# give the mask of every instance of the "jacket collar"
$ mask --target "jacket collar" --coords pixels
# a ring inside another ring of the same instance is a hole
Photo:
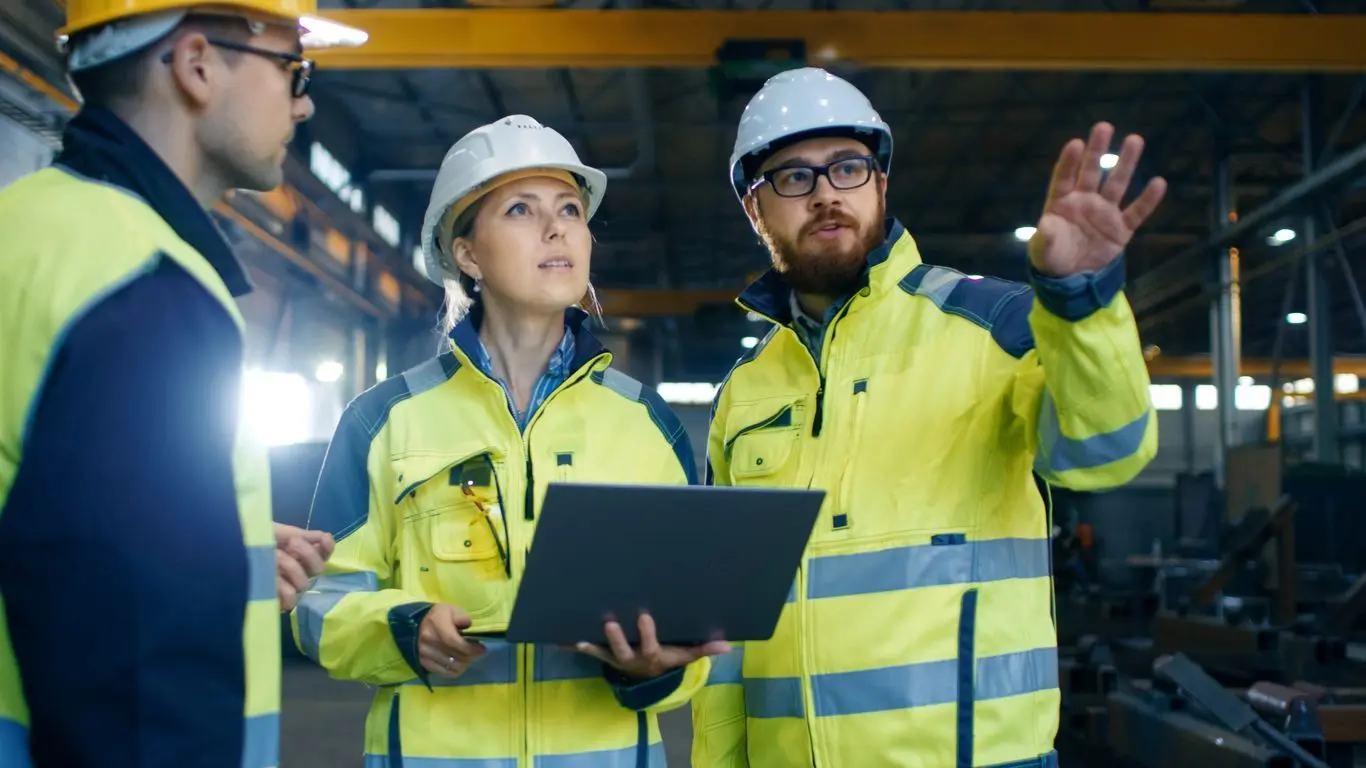
[[[588,313],[577,307],[571,307],[565,310],[565,326],[567,333],[572,335],[574,352],[573,359],[569,367],[570,372],[576,371],[607,351],[587,326]],[[483,318],[482,303],[476,302],[462,320],[456,324],[449,335],[454,349],[459,356],[463,357],[465,363],[473,364],[480,359],[483,348],[478,332]]]
[[[886,238],[882,244],[868,253],[861,287],[869,287],[873,294],[880,295],[922,261],[914,240],[897,218],[889,218],[886,223]],[[747,287],[736,301],[743,308],[769,318],[781,324],[790,324],[793,320],[790,303],[792,291],[780,273],[771,268]]]
[[[188,189],[155,152],[135,131],[111,111],[97,107],[84,107],[68,122],[63,135],[63,149],[53,163],[89,179],[117,186],[139,197],[170,225],[177,235],[205,258],[218,274],[234,297],[251,293],[252,286],[232,248],[208,212],[203,209]]]

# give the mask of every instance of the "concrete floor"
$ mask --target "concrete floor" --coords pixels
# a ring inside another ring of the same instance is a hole
[[[307,661],[297,658],[286,658],[284,662],[283,685],[281,768],[363,768],[362,750],[364,722],[373,691],[362,685],[331,680],[324,671]],[[665,714],[661,720],[667,752],[669,768],[690,768],[691,721],[688,710],[684,708]]]

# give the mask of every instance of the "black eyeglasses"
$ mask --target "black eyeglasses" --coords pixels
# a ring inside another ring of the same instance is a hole
[[[767,182],[777,195],[784,197],[803,197],[813,192],[820,177],[826,177],[834,189],[851,190],[862,186],[868,182],[877,166],[876,157],[869,155],[840,158],[824,165],[810,166],[787,166],[766,171],[750,184],[749,192],[753,192]]]
[[[282,67],[290,71],[292,75],[291,92],[294,99],[303,98],[307,93],[311,83],[311,77],[316,65],[313,61],[295,53],[265,49],[238,42],[216,38],[205,38],[208,43],[220,48],[251,54],[279,61]],[[168,51],[162,57],[163,63],[170,63],[173,54]]]

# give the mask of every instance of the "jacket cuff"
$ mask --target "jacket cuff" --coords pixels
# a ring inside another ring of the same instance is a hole
[[[637,711],[645,710],[665,699],[677,690],[683,679],[686,667],[679,667],[657,677],[643,680],[628,677],[611,666],[604,664],[604,675],[611,686],[614,694],[619,703],[628,710]]]
[[[423,620],[433,604],[424,602],[399,605],[389,610],[388,621],[393,639],[403,658],[421,682],[430,690],[431,686],[428,677],[428,673],[421,664],[418,648],[419,632]]]
[[[1062,319],[1073,322],[1081,321],[1108,305],[1123,290],[1125,279],[1124,258],[1122,254],[1099,271],[1078,273],[1064,277],[1050,277],[1036,270],[1033,264],[1029,265],[1029,280],[1041,305],[1052,314]]]

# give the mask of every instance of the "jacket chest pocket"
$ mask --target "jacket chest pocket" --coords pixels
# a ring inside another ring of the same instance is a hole
[[[725,439],[723,449],[729,472],[729,479],[733,485],[773,485],[790,483],[797,473],[800,462],[801,427],[798,404],[781,404],[775,412],[751,421],[760,411],[738,420],[745,424]]]
[[[483,629],[477,621],[496,614],[506,606],[511,590],[508,524],[504,516],[503,498],[495,459],[487,453],[445,462],[424,459],[396,461],[395,469],[402,491],[395,501],[396,509],[419,544],[418,550],[430,555],[427,563],[419,563],[416,574],[425,595],[459,607],[476,620],[475,630]]]

